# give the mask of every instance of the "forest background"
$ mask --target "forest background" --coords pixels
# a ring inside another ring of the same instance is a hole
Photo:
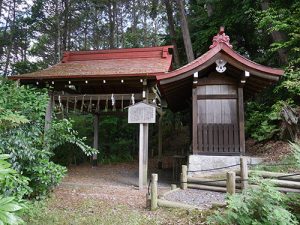
[[[6,80],[7,76],[40,70],[55,64],[61,60],[64,51],[89,50],[174,45],[174,68],[184,65],[207,51],[214,35],[218,32],[220,26],[225,26],[225,31],[230,37],[235,51],[256,62],[269,66],[284,68],[285,76],[276,85],[269,88],[262,93],[249,99],[246,104],[246,133],[248,138],[252,138],[257,142],[264,142],[272,139],[299,140],[300,68],[300,2],[296,0],[191,0],[187,1],[177,0],[54,0],[0,0],[0,73],[2,77],[0,89],[0,184],[1,220],[8,224],[16,223],[21,219],[13,216],[13,212],[21,210],[23,199],[41,198],[60,182],[66,172],[65,168],[52,162],[54,161],[64,165],[82,162],[96,150],[87,147],[92,145],[92,118],[88,115],[71,115],[62,119],[58,113],[49,132],[44,133],[44,117],[48,98],[46,90],[37,90],[31,87],[21,86]],[[137,151],[137,127],[127,124],[126,118],[106,116],[101,117],[99,155],[100,164],[132,160]],[[187,127],[191,118],[188,111],[173,113],[168,111],[163,121],[164,153],[169,149],[179,151],[189,148],[189,131]],[[150,130],[150,151],[154,156],[157,146],[157,128],[154,124]],[[285,120],[283,109],[296,117],[296,123]],[[185,140],[181,143],[171,144],[174,140]],[[79,138],[86,135],[87,139]]]
[[[43,0],[0,0],[0,73],[4,77],[43,69],[60,62],[64,51],[108,49],[156,46],[174,44],[174,68],[184,65],[207,51],[213,36],[217,33],[220,26],[225,26],[225,31],[230,37],[235,50],[254,61],[269,66],[285,68],[285,76],[277,85],[270,88],[258,96],[254,96],[246,104],[246,135],[258,141],[262,141],[274,138],[288,138],[295,140],[299,134],[297,130],[288,131],[282,122],[282,109],[289,106],[297,111],[300,89],[299,55],[300,47],[300,3],[295,0],[286,1],[280,0],[245,0],[241,1],[233,0],[191,0],[187,1],[155,0],[51,0],[47,1]],[[136,146],[137,138],[130,133],[136,133],[137,128],[126,125],[125,118],[106,117],[101,121],[100,130],[103,141],[100,146],[103,161],[110,157],[109,161],[116,161],[119,154],[119,149],[124,149],[123,160],[131,159],[133,154],[132,147]],[[164,121],[164,135],[166,140],[171,136],[172,131],[182,129],[189,121],[188,112],[173,114],[169,112]],[[91,117],[87,116],[83,118],[74,116],[80,135],[88,136],[87,145],[92,143]],[[152,132],[153,139],[152,146],[156,149],[155,127]],[[179,147],[189,148],[186,143]],[[111,137],[119,137],[117,140]],[[164,147],[168,148],[168,142]]]

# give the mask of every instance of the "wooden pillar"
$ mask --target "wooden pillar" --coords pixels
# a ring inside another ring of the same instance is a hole
[[[158,188],[157,184],[158,180],[158,175],[156,174],[152,174],[151,181],[151,210],[153,210],[157,209],[158,205]]]
[[[227,178],[226,185],[227,193],[231,195],[235,194],[235,172],[230,171],[232,172],[227,172]]]
[[[145,186],[147,185],[148,171],[148,138],[149,128],[149,124],[140,124],[140,134],[139,141],[140,139],[139,148],[139,189],[142,190],[144,185]],[[149,92],[147,84],[147,79],[143,79],[143,92],[142,94],[143,102],[148,103],[148,94]]]
[[[186,188],[187,190],[187,167],[186,165],[182,165],[182,170],[181,177],[180,182],[181,180],[181,189],[185,190]]]
[[[144,139],[143,156],[143,185],[146,186],[147,186],[148,174],[148,144],[149,124],[143,124],[144,134]]]
[[[45,133],[50,129],[52,119],[53,103],[53,95],[52,91],[51,94],[49,91],[49,99],[48,104],[46,109],[45,120],[45,125],[44,129]]]
[[[144,129],[143,124],[140,124],[139,133],[139,190],[142,190],[143,188],[143,180],[144,172],[143,174],[144,166],[143,168],[144,150]]]
[[[248,185],[248,173],[247,158],[245,157],[241,157],[240,160],[240,168],[241,176],[240,174],[241,178],[241,188],[242,190],[247,189]]]
[[[240,152],[243,156],[245,153],[245,138],[244,121],[244,111],[243,94],[243,89],[244,88],[240,87],[238,89],[238,101],[239,125],[239,132],[240,148]]]
[[[161,169],[162,169],[162,126],[163,112],[161,108],[159,111],[158,131],[158,168]]]
[[[197,154],[198,150],[198,143],[197,126],[198,121],[197,116],[197,112],[198,108],[197,101],[197,88],[193,88],[192,93],[192,112],[193,116],[192,123],[192,133],[193,131],[192,138],[192,144],[193,154]]]
[[[94,116],[94,123],[93,121],[94,129],[94,134],[93,147],[98,150],[99,148],[99,116],[100,115],[96,114]],[[92,158],[93,162],[93,166],[97,166],[97,154],[93,154]]]

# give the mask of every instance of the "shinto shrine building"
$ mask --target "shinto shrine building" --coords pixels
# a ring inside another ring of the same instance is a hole
[[[214,38],[210,50],[190,63],[176,70],[172,70],[172,46],[142,48],[65,52],[61,62],[47,69],[32,73],[13,76],[9,79],[18,80],[22,84],[30,84],[42,88],[51,87],[51,100],[47,111],[46,120],[51,120],[51,109],[54,103],[61,104],[66,111],[75,109],[95,114],[95,129],[94,146],[98,147],[98,131],[99,115],[108,112],[117,114],[123,112],[125,108],[140,101],[149,102],[157,105],[158,115],[162,115],[162,107],[166,106],[173,111],[179,111],[190,107],[192,111],[192,155],[212,155],[216,156],[227,155],[245,155],[244,112],[244,100],[278,81],[283,74],[283,70],[271,68],[256,63],[235,52],[229,42],[229,37],[221,30]],[[161,138],[158,147],[159,157],[161,157]]]

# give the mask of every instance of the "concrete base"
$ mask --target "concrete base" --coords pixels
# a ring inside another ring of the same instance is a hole
[[[239,169],[240,167],[241,166],[235,164],[240,164],[240,156],[218,156],[198,155],[191,155],[189,156],[188,167],[188,171],[192,171],[193,172],[188,172],[188,176],[209,176],[214,175],[220,173],[225,173],[225,172]],[[262,162],[264,160],[261,158],[251,157],[247,157],[248,159],[248,163],[254,164]],[[223,167],[229,167],[229,168],[218,169],[216,168],[221,168]],[[230,167],[228,166],[233,166],[231,165],[235,165],[237,166]],[[211,171],[208,171],[212,169],[215,169]]]

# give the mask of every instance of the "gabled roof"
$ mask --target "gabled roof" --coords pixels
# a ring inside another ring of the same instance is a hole
[[[216,61],[221,60],[227,62],[226,67],[227,68],[223,75],[235,78],[239,82],[244,79],[244,86],[245,96],[252,96],[256,93],[277,81],[284,74],[284,70],[264,66],[254,62],[246,58],[233,50],[229,42],[230,41],[229,36],[225,35],[224,30],[221,30],[213,39],[213,43],[210,47],[210,50],[198,58],[186,65],[176,70],[165,73],[166,74],[157,75],[157,78],[161,92],[166,99],[170,108],[175,110],[185,108],[187,100],[191,98],[191,90],[193,83],[193,74],[197,72],[199,79],[207,75],[216,70]],[[249,71],[250,75],[245,83],[245,71]]]
[[[41,79],[61,79],[68,78],[66,79],[74,78],[76,79],[81,78],[85,79],[90,78],[105,78],[112,77],[110,78],[140,76],[145,77],[150,76],[154,76],[170,71],[172,60],[172,56],[169,52],[169,49],[173,46],[162,46],[160,47],[139,48],[106,50],[65,52],[61,62],[44,70],[31,73],[14,76],[10,79],[32,80]]]
[[[193,75],[193,73],[203,70],[214,64],[217,59],[222,58],[230,64],[234,66],[239,69],[249,71],[252,75],[263,78],[276,81],[284,74],[284,70],[264,66],[254,62],[248,59],[236,52],[225,43],[220,42],[204,54],[190,63],[176,70],[157,76],[157,80],[159,80],[161,84],[168,83],[179,79],[183,79],[189,76]]]

